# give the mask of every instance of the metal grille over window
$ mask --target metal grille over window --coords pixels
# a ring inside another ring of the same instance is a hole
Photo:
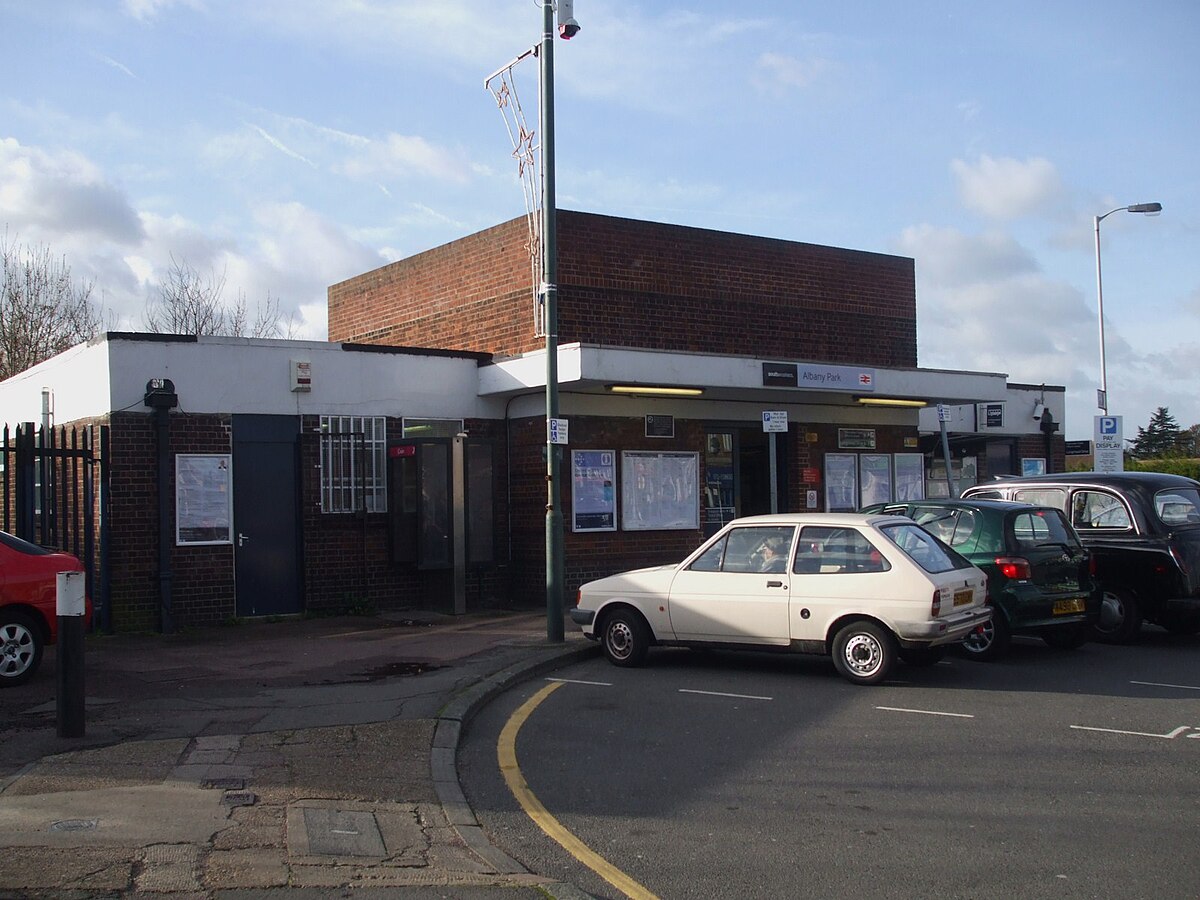
[[[386,495],[386,421],[385,417],[321,416],[321,435],[320,465],[321,471],[321,507],[323,513],[385,512],[387,508]]]

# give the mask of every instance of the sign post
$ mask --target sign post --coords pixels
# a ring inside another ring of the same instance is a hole
[[[56,661],[57,698],[56,711],[57,734],[61,738],[83,737],[85,732],[84,641],[86,604],[85,595],[85,573],[76,571],[57,572],[56,583],[57,642],[58,646]]]
[[[762,411],[762,417],[763,431],[769,434],[769,466],[770,488],[770,510],[773,514],[779,512],[778,505],[777,448],[777,434],[781,432],[786,433],[788,429],[788,420],[787,411]]]

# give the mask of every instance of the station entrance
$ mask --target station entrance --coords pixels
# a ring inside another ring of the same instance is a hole
[[[702,516],[706,537],[713,534],[733,518],[770,513],[772,480],[770,442],[773,435],[764,433],[760,427],[739,426],[711,426],[706,429],[704,461],[705,481]],[[788,434],[776,433],[775,472],[777,511],[788,512],[786,474]]]

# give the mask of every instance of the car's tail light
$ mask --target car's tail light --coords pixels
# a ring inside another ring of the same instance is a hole
[[[931,616],[936,617],[940,615],[941,609],[941,589],[935,589],[933,593],[931,608]]]
[[[1089,554],[1088,559],[1088,572],[1090,577],[1095,578],[1098,574],[1098,564],[1096,554]]]
[[[582,596],[582,590],[577,590],[575,605],[576,607],[580,607]]]
[[[1017,557],[999,557],[995,559],[995,563],[1004,577],[1014,580],[1028,580],[1032,576],[1030,563],[1026,559]]]

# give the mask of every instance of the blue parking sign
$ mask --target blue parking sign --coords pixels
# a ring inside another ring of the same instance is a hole
[[[1118,435],[1120,431],[1119,418],[1111,416],[1102,416],[1099,420],[1100,435],[1111,436]]]

